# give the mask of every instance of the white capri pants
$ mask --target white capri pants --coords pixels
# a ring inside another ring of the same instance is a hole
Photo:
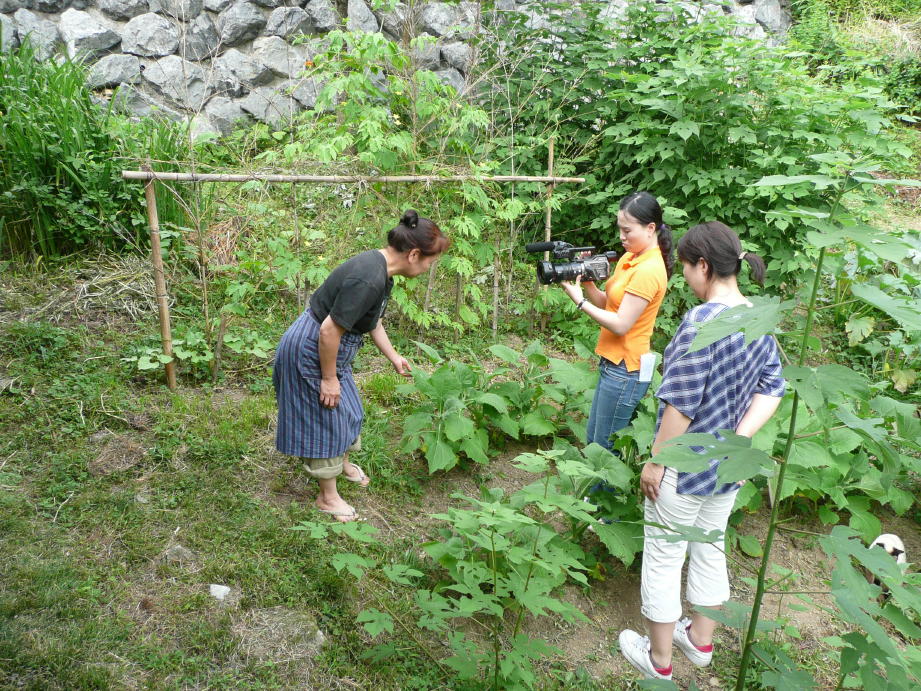
[[[689,556],[686,598],[692,605],[708,607],[720,606],[731,597],[723,539],[714,544],[682,541],[673,543],[662,539],[652,539],[654,535],[669,534],[661,529],[645,525],[641,585],[641,611],[646,618],[657,623],[677,622],[682,616],[681,585],[681,574],[686,552]],[[656,502],[645,499],[644,520],[668,526],[695,526],[705,531],[717,530],[724,531],[734,504],[737,490],[718,495],[706,496],[676,494],[677,471],[667,467]]]

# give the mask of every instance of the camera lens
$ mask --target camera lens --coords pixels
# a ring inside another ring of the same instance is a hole
[[[556,272],[555,265],[549,261],[543,261],[538,263],[537,268],[537,274],[539,283],[546,285],[553,283]]]

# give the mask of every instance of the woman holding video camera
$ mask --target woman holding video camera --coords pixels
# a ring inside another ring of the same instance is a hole
[[[671,229],[663,222],[662,209],[655,197],[648,192],[639,191],[626,196],[619,205],[618,218],[621,242],[626,252],[619,260],[603,291],[591,282],[561,282],[563,288],[579,309],[598,323],[601,328],[595,352],[600,356],[600,375],[587,426],[586,443],[597,443],[610,450],[612,446],[611,435],[629,424],[639,402],[648,389],[651,377],[640,377],[641,357],[649,353],[651,335],[673,265]]]
[[[315,503],[318,510],[344,522],[357,520],[357,513],[337,492],[337,476],[365,487],[370,481],[360,467],[348,461],[348,452],[360,450],[360,434],[364,413],[350,365],[367,334],[400,375],[410,377],[410,365],[393,347],[381,321],[393,286],[393,276],[416,277],[428,271],[451,243],[434,223],[409,209],[387,236],[388,247],[361,253],[338,266],[310,298],[309,306],[284,334],[276,351],[273,379],[279,411],[276,447],[281,453],[303,459],[306,473],[318,481],[320,491]]]
[[[686,433],[715,434],[725,429],[750,438],[775,414],[786,389],[777,345],[773,336],[766,335],[749,342],[740,330],[703,347],[691,350],[700,323],[714,319],[724,310],[750,303],[738,288],[737,277],[745,261],[750,267],[753,280],[762,284],[766,265],[761,257],[743,250],[737,234],[717,220],[692,227],[678,242],[678,254],[688,286],[703,303],[688,311],[664,354],[663,381],[656,394],[660,401],[652,459],[643,466],[639,486],[646,498],[644,510],[645,532],[641,582],[641,610],[647,622],[647,637],[628,629],[619,636],[621,654],[648,678],[671,679],[673,643],[697,666],[704,667],[711,662],[716,621],[698,611],[682,620],[681,584],[683,563],[688,555],[686,600],[695,608],[718,608],[731,596],[722,539],[715,543],[668,541],[678,527],[694,527],[705,532],[724,532],[741,482],[721,483],[718,476],[719,459],[712,459],[703,472],[680,472],[656,462],[656,456],[671,439]]]

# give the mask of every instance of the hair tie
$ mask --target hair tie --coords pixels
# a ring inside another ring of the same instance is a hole
[[[741,261],[745,259],[747,252],[743,251],[738,257],[738,260]]]

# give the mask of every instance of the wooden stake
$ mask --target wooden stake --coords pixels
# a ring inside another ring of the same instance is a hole
[[[164,355],[172,356],[172,344],[170,322],[170,316],[162,258],[157,205],[154,186],[155,182],[154,177],[149,177],[145,186],[145,193],[150,232],[151,254],[161,333],[162,346]],[[177,389],[175,365],[174,359],[164,365],[168,389],[173,390]]]

